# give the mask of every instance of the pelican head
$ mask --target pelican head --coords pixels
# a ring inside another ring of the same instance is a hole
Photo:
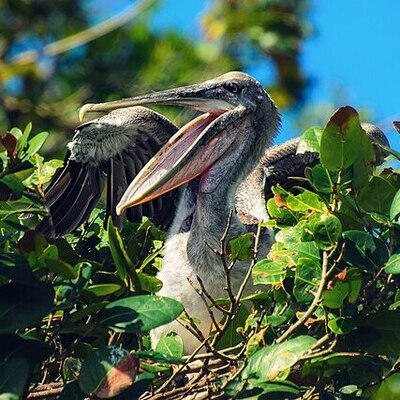
[[[126,208],[146,202],[190,181],[200,175],[200,191],[213,192],[228,172],[229,168],[220,169],[218,174],[211,172],[212,180],[207,178],[214,166],[230,155],[231,169],[234,168],[232,162],[235,152],[254,161],[241,163],[241,174],[248,174],[259,160],[267,145],[271,143],[279,124],[279,114],[272,100],[257,80],[243,72],[232,72],[198,84],[176,88],[106,103],[86,104],[80,110],[81,119],[88,112],[100,111],[104,112],[127,107],[152,104],[186,106],[204,113],[182,127],[146,165],[129,186],[117,207],[117,213],[121,214]]]

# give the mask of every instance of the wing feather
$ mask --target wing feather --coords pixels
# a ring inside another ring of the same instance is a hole
[[[101,197],[105,182],[107,180],[106,209],[106,220],[110,215],[115,224],[120,226],[122,221],[116,214],[116,206],[130,183],[144,166],[178,129],[161,115],[143,107],[132,107],[114,111],[100,118],[82,125],[78,128],[73,139],[68,145],[64,166],[57,171],[46,190],[43,200],[49,211],[49,216],[40,223],[37,229],[49,236],[57,237],[75,229],[87,219]],[[172,221],[174,214],[176,193],[170,193],[148,203],[129,209],[126,216],[130,221],[139,222],[144,214],[155,221],[160,227],[167,227]]]

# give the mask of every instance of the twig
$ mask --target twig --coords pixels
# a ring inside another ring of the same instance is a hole
[[[202,280],[199,276],[197,276],[197,280],[198,280],[200,286],[203,293],[208,299],[211,303],[213,307],[214,307],[220,311],[225,314],[228,313],[228,310],[227,310],[218,304],[215,300],[206,290],[204,286],[204,284]]]
[[[27,397],[29,399],[35,399],[46,398],[60,395],[64,388],[64,383],[62,382],[54,382],[52,383],[46,384],[42,384],[30,389],[30,392]]]
[[[301,357],[301,360],[305,360],[310,359],[317,357],[318,357],[331,353],[335,347],[337,343],[337,338],[335,337],[331,344],[327,348],[314,353],[310,352]],[[311,351],[314,349],[316,349],[321,346],[324,342],[330,338],[330,334],[328,334],[324,336],[312,347]]]
[[[200,297],[204,304],[207,310],[211,320],[213,324],[217,330],[220,330],[219,324],[213,312],[209,306],[206,300],[212,298],[209,294],[205,294],[205,290],[204,286],[201,282],[201,280],[197,275],[197,278],[201,287],[200,291],[188,277],[189,282],[192,287],[197,293]],[[216,302],[213,300],[211,300],[212,304]]]
[[[323,255],[322,269],[321,276],[321,280],[316,294],[313,301],[310,306],[304,314],[299,318],[297,322],[291,325],[276,341],[276,343],[280,343],[287,339],[287,338],[301,326],[302,326],[307,319],[311,316],[317,307],[321,299],[322,293],[325,287],[327,275],[328,260],[329,260],[327,253],[324,250]]]
[[[187,365],[191,362],[196,355],[202,348],[206,343],[208,339],[205,339],[195,350],[189,357],[186,361],[186,363],[180,366],[170,377],[157,391],[156,395],[151,397],[152,400],[158,398],[154,396],[156,396],[164,391],[169,385],[178,375],[181,371],[185,369]],[[142,400],[146,399],[150,399],[150,397],[146,397]],[[163,398],[162,395],[161,397],[157,397],[159,398]]]
[[[255,238],[254,251],[252,259],[248,269],[240,287],[237,293],[233,298],[230,305],[229,311],[226,316],[226,319],[220,331],[215,334],[211,343],[211,347],[215,347],[216,344],[226,330],[229,325],[235,316],[239,305],[241,297],[247,284],[252,272],[254,266],[257,260],[259,248],[259,242],[261,234],[261,224],[258,224],[257,232]],[[227,271],[228,274],[227,279],[230,281],[229,271]]]

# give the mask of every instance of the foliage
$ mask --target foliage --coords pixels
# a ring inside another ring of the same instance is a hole
[[[221,254],[234,265],[236,259],[250,259],[255,293],[227,294],[228,299],[213,299],[210,312],[217,306],[229,312],[206,346],[210,353],[200,378],[190,383],[192,392],[208,391],[216,395],[239,398],[342,398],[369,397],[386,378],[399,372],[400,331],[399,296],[399,260],[400,172],[387,167],[374,171],[374,151],[359,123],[358,113],[350,107],[343,107],[335,113],[324,128],[309,128],[302,137],[301,150],[320,151],[321,163],[305,171],[310,190],[302,188],[297,196],[277,186],[267,205],[272,219],[263,225],[275,229],[277,239],[266,260],[258,256],[259,229],[255,242],[249,234],[233,239]],[[44,161],[38,153],[48,135],[42,131],[33,136],[29,124],[24,131],[13,129],[1,137],[0,206],[0,392],[3,398],[20,398],[42,382],[61,392],[61,399],[84,398],[88,395],[121,399],[150,398],[148,390],[151,385],[166,398],[174,398],[186,389],[184,375],[187,370],[196,371],[195,357],[183,358],[183,340],[175,334],[165,335],[154,351],[150,349],[148,331],[177,318],[183,310],[178,301],[154,295],[162,285],[155,275],[159,269],[165,233],[158,230],[146,219],[139,224],[125,224],[121,232],[110,224],[102,227],[103,208],[96,208],[87,223],[76,231],[56,240],[46,238],[33,229],[45,211],[40,201],[44,186],[61,163],[57,160]]]

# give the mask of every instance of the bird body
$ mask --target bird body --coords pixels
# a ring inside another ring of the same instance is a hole
[[[81,163],[83,168],[97,168],[105,163],[110,166],[107,170],[108,180],[112,182],[123,176],[123,182],[117,185],[118,190],[110,189],[111,205],[109,214],[129,212],[130,207],[143,207],[181,186],[184,185],[172,224],[165,245],[162,268],[158,275],[164,285],[158,294],[178,299],[184,306],[186,311],[197,323],[202,334],[207,337],[212,327],[209,311],[197,291],[204,289],[213,299],[227,297],[226,274],[221,256],[214,249],[220,249],[222,236],[229,239],[255,229],[253,225],[268,218],[264,198],[272,196],[271,186],[286,181],[292,176],[303,175],[305,167],[318,163],[318,153],[297,154],[298,141],[294,140],[268,150],[279,127],[280,117],[273,102],[257,80],[242,72],[232,72],[203,83],[113,102],[84,106],[80,112],[117,110],[87,125],[92,128],[86,138],[78,135],[69,145],[71,163]],[[158,114],[139,106],[146,104],[157,104],[189,106],[205,113],[178,129]],[[153,346],[166,332],[175,331],[184,339],[185,353],[191,353],[200,342],[178,322],[174,321],[151,332]],[[249,267],[249,262],[237,260],[230,274],[232,292],[236,292],[242,284]],[[60,212],[59,199],[54,193],[66,191],[59,187],[68,170],[68,164],[50,186],[49,195],[50,211]],[[167,131],[155,146],[140,146],[146,156],[137,153],[137,144],[161,129]],[[273,240],[272,234],[266,231],[261,242],[260,255],[266,256]],[[136,160],[141,157],[142,164],[140,169]],[[105,121],[111,125],[105,129]],[[90,147],[97,143],[96,150]],[[131,132],[139,133],[137,138]],[[80,129],[85,130],[86,123]]]

